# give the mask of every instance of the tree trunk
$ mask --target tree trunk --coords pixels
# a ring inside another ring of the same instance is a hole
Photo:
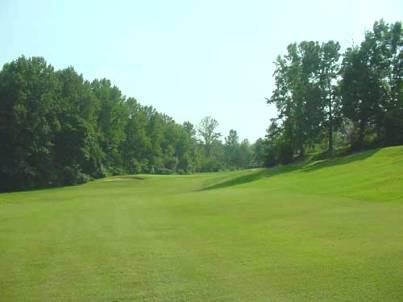
[[[364,141],[365,127],[366,122],[363,118],[362,120],[361,118],[359,131],[358,144],[358,149],[362,149],[363,145],[364,145]]]
[[[329,130],[328,137],[328,152],[330,156],[333,154],[333,133],[333,122],[332,103],[332,95],[329,99],[329,105],[328,103],[329,109],[329,127],[328,132]]]

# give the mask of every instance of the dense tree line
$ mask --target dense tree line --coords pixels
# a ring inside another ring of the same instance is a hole
[[[402,82],[403,46],[402,25],[400,21],[389,25],[382,20],[375,22],[372,30],[366,32],[364,40],[361,44],[349,48],[341,55],[339,42],[330,41],[323,43],[308,41],[290,44],[285,55],[278,57],[275,63],[275,89],[267,102],[276,106],[278,113],[276,118],[272,119],[264,141],[266,164],[288,163],[304,155],[306,150],[314,148],[327,151],[330,156],[336,147],[347,147],[354,150],[375,146],[403,144],[403,91]]]
[[[208,116],[196,127],[188,121],[180,125],[167,115],[157,112],[153,107],[140,105],[135,98],[126,98],[119,89],[107,79],[87,81],[71,67],[57,71],[42,58],[38,57],[29,58],[21,57],[11,63],[5,64],[0,72],[0,191],[5,191],[81,183],[107,175],[143,173],[157,173],[164,174],[244,168],[254,165],[253,148],[247,141],[238,142],[238,137],[235,131],[231,131],[228,141],[224,145],[217,130],[218,122]]]
[[[4,65],[0,74],[0,191],[5,191],[81,183],[108,175],[146,173],[170,174],[245,168],[287,163],[304,156],[307,150],[315,149],[324,150],[330,155],[338,148],[362,149],[367,147],[403,144],[403,105],[402,88],[403,43],[401,21],[389,25],[382,20],[375,23],[371,31],[366,32],[363,42],[341,53],[339,43],[334,41],[323,43],[308,41],[290,44],[285,55],[278,57],[275,63],[275,88],[267,103],[276,105],[278,116],[272,119],[265,138],[251,144],[246,140],[240,140],[236,131],[231,129],[225,138],[217,131],[218,123],[213,117],[206,117],[196,126],[189,122],[179,124],[167,115],[160,113],[150,106],[143,106],[135,98],[126,98],[119,89],[106,79],[87,81],[71,67],[57,71],[41,57],[26,58],[22,57]]]

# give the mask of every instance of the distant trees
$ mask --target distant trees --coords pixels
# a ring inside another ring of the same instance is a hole
[[[202,147],[201,171],[218,171],[224,167],[223,162],[223,154],[222,145],[219,139],[222,135],[217,131],[218,123],[213,117],[207,116],[202,119],[199,124],[197,131],[200,139],[200,143]]]
[[[228,170],[243,169],[263,166],[264,161],[265,147],[261,138],[254,144],[250,144],[246,138],[240,142],[238,134],[236,130],[230,129],[229,133],[224,139],[224,143],[218,138],[222,135],[217,132],[218,122],[210,116],[202,119],[198,129],[200,141],[199,145],[200,155],[199,161],[200,165],[198,171],[209,171]]]
[[[239,142],[239,138],[236,130],[231,129],[228,135],[225,139],[224,150],[224,154],[225,158],[224,162],[227,169],[233,169],[254,167],[259,165],[259,159],[253,155],[255,151],[255,145],[251,146],[246,138],[241,142]]]
[[[225,163],[228,168],[232,168],[237,166],[241,163],[239,162],[240,156],[240,149],[239,138],[237,133],[236,130],[231,129],[228,135],[225,139],[225,143],[224,147],[225,153]]]
[[[42,58],[35,57],[31,58],[22,57],[5,65],[0,72],[0,191],[5,191],[81,183],[107,175],[127,173],[157,173],[164,174],[244,168],[254,164],[249,158],[252,146],[236,144],[236,150],[227,150],[220,140],[220,135],[217,131],[218,122],[211,117],[204,118],[197,129],[189,122],[180,125],[167,115],[157,112],[153,107],[140,105],[135,98],[125,98],[119,89],[106,79],[87,81],[71,67],[57,71]]]
[[[321,43],[310,41],[290,44],[287,48],[287,54],[277,58],[275,65],[275,88],[267,103],[276,105],[278,116],[272,120],[265,139],[266,151],[266,164],[288,163],[304,155],[306,148],[321,147],[327,141],[325,150],[330,154],[334,151],[335,137],[348,137],[350,141],[338,142],[344,145],[349,143],[352,148],[364,148],[371,145],[387,145],[403,143],[403,106],[401,72],[402,62],[402,27],[400,21],[389,25],[382,20],[374,23],[373,30],[366,33],[364,41],[358,46],[349,48],[341,56],[339,43],[332,41]]]
[[[266,147],[265,140],[261,138],[260,138],[256,140],[256,142],[251,146],[252,160],[252,166],[257,167],[261,167],[265,165],[266,157]]]
[[[309,41],[290,44],[285,55],[278,57],[275,63],[275,87],[267,103],[276,105],[278,116],[271,120],[266,137],[251,144],[246,140],[240,141],[237,131],[231,129],[222,143],[217,121],[211,117],[204,117],[196,128],[190,121],[179,125],[173,119],[149,106],[143,106],[133,98],[126,98],[119,89],[106,79],[87,81],[71,67],[57,71],[42,58],[20,58],[3,66],[0,75],[0,191],[81,183],[91,179],[113,174],[132,173],[186,173],[255,167],[280,163],[286,164],[305,155],[306,151],[314,149],[331,155],[335,147],[345,147],[357,149],[373,146],[403,144],[403,89],[402,85],[403,41],[401,21],[389,25],[382,20],[375,23],[371,31],[366,32],[364,40],[361,44],[349,48],[341,55],[339,42],[331,41],[324,43]]]
[[[215,119],[209,116],[208,116],[204,118],[203,118],[200,123],[198,129],[198,134],[200,135],[203,146],[204,145],[207,157],[208,156],[212,155],[211,154],[214,143],[220,138],[221,134],[217,132],[216,131],[219,124],[218,123]]]

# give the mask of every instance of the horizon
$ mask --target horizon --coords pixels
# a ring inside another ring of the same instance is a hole
[[[361,42],[365,31],[371,29],[373,23],[382,18],[389,23],[402,20],[403,4],[393,0],[380,3],[373,1],[342,1],[332,8],[320,1],[311,1],[307,4],[284,0],[280,3],[268,3],[256,1],[241,4],[228,1],[217,3],[212,1],[187,3],[154,1],[140,4],[121,1],[111,4],[92,1],[81,3],[77,0],[57,4],[53,1],[40,1],[36,2],[7,0],[0,5],[0,31],[3,43],[0,58],[1,66],[21,56],[41,56],[58,70],[71,66],[87,80],[98,78],[107,78],[122,91],[123,95],[136,98],[141,104],[151,106],[175,119],[179,124],[188,120],[196,126],[204,116],[212,116],[220,123],[219,130],[224,138],[231,129],[235,129],[241,139],[247,138],[251,142],[264,136],[270,119],[275,116],[275,108],[267,106],[264,98],[270,96],[273,88],[273,75],[275,57],[284,53],[288,44],[305,40],[325,41],[334,40],[341,44],[342,49]],[[279,12],[287,11],[287,19]]]

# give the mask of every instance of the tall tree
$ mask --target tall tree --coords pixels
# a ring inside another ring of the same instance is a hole
[[[336,93],[336,83],[339,70],[339,64],[338,64],[340,56],[339,50],[340,50],[339,42],[329,41],[327,43],[323,43],[321,46],[319,74],[319,84],[324,112],[324,121],[323,125],[328,127],[328,152],[332,155],[334,147],[334,129],[339,125],[340,121],[339,117],[340,107]]]
[[[55,132],[61,127],[57,119],[57,113],[60,107],[57,97],[61,88],[52,66],[48,65],[43,58],[34,57],[29,59],[21,57],[11,63],[5,64],[0,74],[0,140],[1,144],[0,153],[0,181],[4,190],[24,188],[32,188],[36,186],[47,186],[57,182],[58,177],[53,168]]]
[[[179,148],[183,149],[183,154],[178,164],[178,168],[181,172],[185,172],[190,173],[198,170],[200,166],[200,158],[199,149],[197,144],[196,131],[194,125],[188,121],[185,121],[182,126],[181,136],[179,142]]]
[[[212,147],[214,142],[220,138],[221,134],[217,132],[218,122],[213,118],[209,116],[202,118],[198,128],[198,133],[202,140],[202,142],[205,147],[206,155],[207,157],[211,156]]]
[[[240,149],[239,138],[237,133],[236,130],[231,129],[228,135],[225,139],[225,144],[224,148],[226,165],[227,167],[232,169],[237,167],[239,166],[240,158]]]
[[[121,146],[121,151],[125,170],[131,173],[139,173],[148,171],[148,165],[147,156],[148,152],[151,148],[151,142],[146,132],[147,122],[147,118],[142,106],[133,98],[127,98],[126,105],[128,116],[128,120],[125,129],[125,139]]]
[[[253,161],[253,166],[257,167],[261,167],[265,164],[266,150],[266,144],[267,144],[265,140],[261,138],[260,138],[256,140],[252,147]]]
[[[99,102],[92,92],[90,84],[84,81],[81,75],[78,75],[72,67],[56,72],[61,85],[60,95],[58,96],[60,104],[58,118],[60,125],[55,138],[55,161],[56,169],[61,172],[59,184],[72,184],[85,181],[85,175],[93,177],[101,177],[104,173],[102,163],[103,157],[103,153],[99,144],[99,135],[97,124],[97,115],[99,107]]]
[[[340,87],[343,115],[353,123],[357,133],[353,137],[353,146],[360,148],[365,145],[364,138],[368,138],[366,143],[384,143],[389,144],[401,141],[401,124],[398,117],[402,115],[402,90],[400,66],[402,65],[402,29],[400,21],[389,26],[382,20],[375,23],[372,31],[367,31],[363,42],[358,46],[350,48],[345,53],[342,65]]]
[[[275,73],[275,88],[271,97],[266,101],[270,104],[275,104],[279,112],[278,119],[284,128],[284,135],[294,152],[298,152],[300,156],[304,156],[305,145],[312,145],[317,139],[323,124],[323,108],[321,91],[318,76],[320,72],[321,54],[321,48],[318,42],[309,41],[305,41],[298,44],[294,43],[289,45],[285,56],[277,58]]]
[[[94,95],[98,98],[100,105],[98,115],[98,125],[100,132],[100,140],[103,151],[105,155],[104,165],[106,166],[107,170],[115,174],[121,173],[122,167],[122,159],[119,150],[121,145],[125,139],[125,128],[127,121],[127,111],[125,105],[125,101],[120,90],[116,86],[112,86],[111,82],[105,78],[101,80],[94,80],[91,84]]]
[[[252,160],[252,153],[250,144],[248,140],[249,139],[245,139],[240,143],[239,150],[239,162],[238,164],[240,168],[249,168]]]

